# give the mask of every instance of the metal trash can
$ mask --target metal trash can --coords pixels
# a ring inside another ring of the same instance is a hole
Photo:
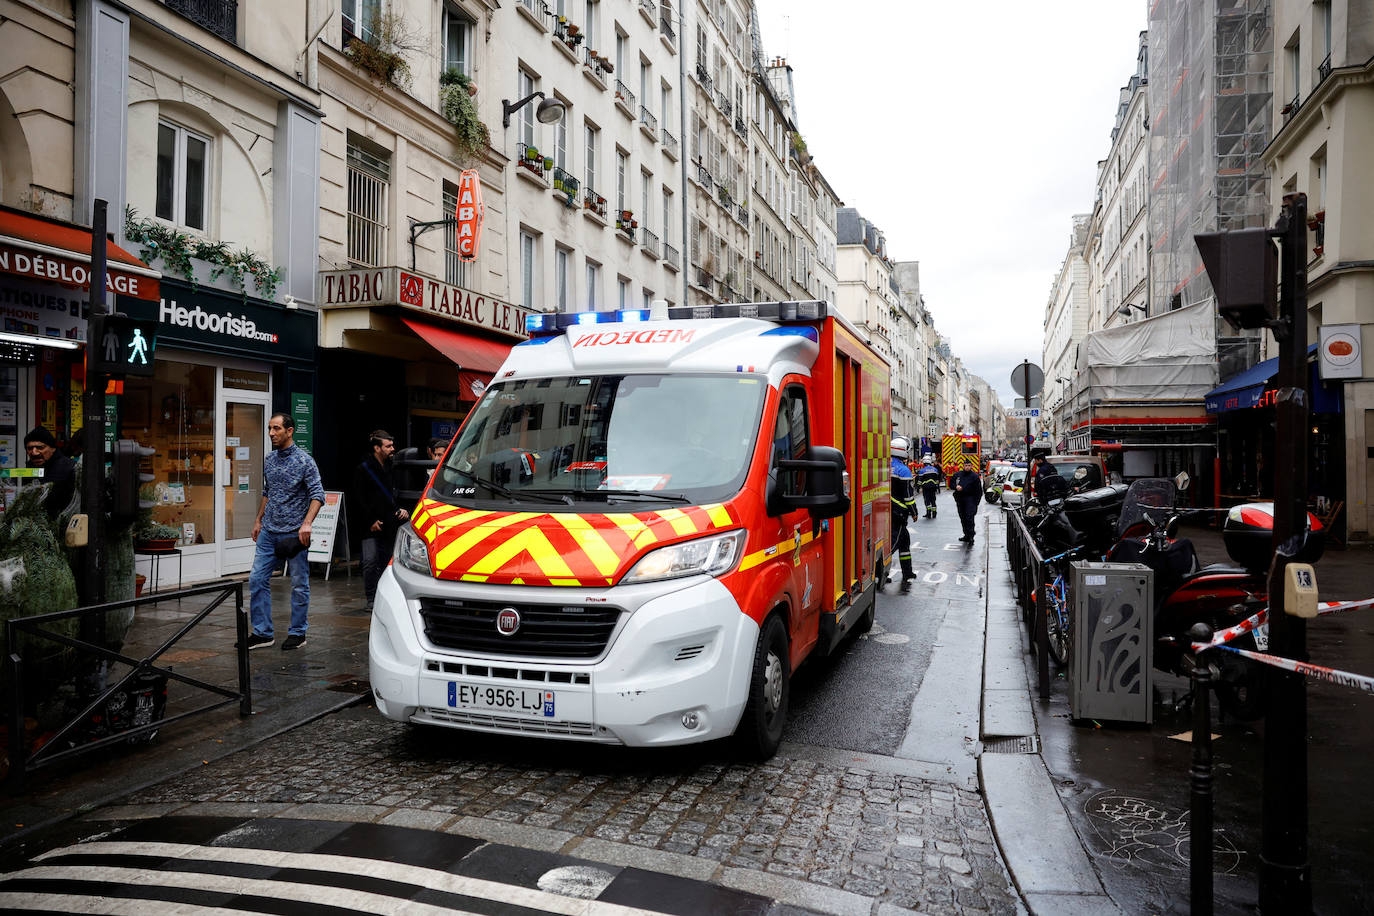
[[[1075,562],[1071,564],[1071,593],[1073,597],[1073,642],[1069,682],[1071,717],[1152,724],[1153,702],[1153,571],[1143,564]]]

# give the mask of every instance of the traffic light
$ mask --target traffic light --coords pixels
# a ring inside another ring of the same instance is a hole
[[[123,376],[151,377],[154,373],[157,321],[131,318],[124,315],[102,315],[92,319],[90,332],[95,345],[95,357],[92,369],[95,373]]]
[[[152,482],[155,478],[153,474],[142,473],[142,460],[154,454],[154,448],[142,446],[134,440],[120,439],[115,442],[110,478],[111,496],[109,503],[109,512],[113,518],[130,520],[135,519],[141,509],[153,507],[154,502],[140,500],[140,488],[143,483]]]
[[[1266,228],[1251,228],[1214,233],[1197,233],[1194,237],[1216,297],[1218,312],[1237,328],[1260,328],[1277,317],[1278,262],[1276,249]]]

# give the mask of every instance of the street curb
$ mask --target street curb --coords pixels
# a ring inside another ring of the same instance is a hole
[[[1085,848],[1072,825],[1042,757],[1024,658],[1028,651],[1019,609],[1008,593],[1009,563],[1004,550],[992,551],[994,532],[1000,548],[1005,545],[1005,525],[986,517],[987,623],[985,646],[981,736],[984,746],[978,761],[979,780],[995,840],[1016,889],[1031,914],[1122,913],[1107,894]],[[1026,739],[1009,742],[1012,752],[994,752],[986,749],[990,738]]]

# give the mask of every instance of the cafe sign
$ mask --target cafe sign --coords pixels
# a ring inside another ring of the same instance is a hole
[[[318,302],[321,309],[353,308],[392,305],[415,311],[430,317],[520,339],[526,338],[526,317],[530,312],[520,306],[437,280],[429,276],[395,267],[319,272]]]

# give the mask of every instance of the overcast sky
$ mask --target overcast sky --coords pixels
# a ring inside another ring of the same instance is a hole
[[[1072,215],[1092,211],[1097,163],[1108,154],[1120,89],[1135,72],[1138,35],[1146,26],[1146,0],[988,0],[975,4],[918,0],[757,0],[765,59],[783,55],[794,70],[799,128],[817,164],[842,200],[880,228],[895,261],[918,260],[926,308],[965,366],[991,383],[1005,406],[1011,406],[1010,372],[1024,358],[1040,364],[1045,306],[1069,242]]]

